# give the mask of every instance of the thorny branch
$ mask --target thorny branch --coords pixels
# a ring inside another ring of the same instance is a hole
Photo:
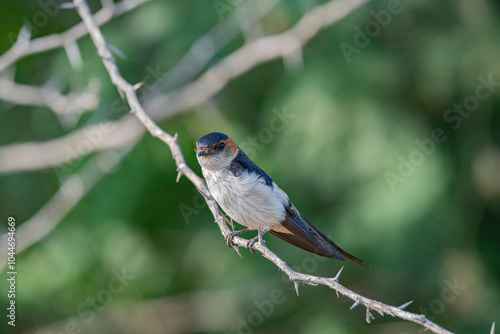
[[[127,82],[121,75],[116,65],[113,57],[97,24],[84,0],[73,0],[87,29],[110,76],[113,83],[126,98],[134,114],[154,137],[157,137],[168,145],[176,162],[179,175],[185,175],[196,187],[204,197],[224,237],[229,233],[229,229],[224,220],[223,216],[219,210],[216,202],[211,195],[204,181],[187,166],[178,143],[177,135],[172,136],[159,128],[145,112],[138,99],[133,85]],[[293,270],[282,260],[264,245],[254,244],[255,249],[261,252],[263,256],[271,261],[288,275],[289,279],[294,282],[298,292],[298,282],[301,281],[311,285],[325,285],[354,301],[352,308],[361,305],[366,307],[366,319],[369,323],[373,316],[371,311],[376,311],[382,315],[386,314],[413,322],[421,325],[435,333],[451,333],[427,319],[424,315],[418,315],[403,310],[409,303],[396,307],[385,304],[362,296],[346,288],[338,282],[341,271],[333,278],[320,277],[299,273]],[[352,4],[345,0],[332,1],[339,9],[344,8],[343,14],[338,16],[337,20],[349,13]],[[234,236],[233,243],[238,246],[246,247],[248,241]],[[221,81],[218,86],[216,81],[215,86],[220,87]]]
[[[53,167],[62,171],[62,180],[67,173],[65,164],[71,165],[71,161],[93,152],[99,152],[96,158],[85,163],[81,170],[68,179],[63,181],[60,188],[66,191],[74,191],[83,195],[95,185],[104,172],[98,168],[94,168],[95,161],[104,160],[103,156],[110,156],[105,151],[109,152],[127,150],[135,145],[146,131],[134,115],[129,114],[119,120],[95,124],[73,131],[66,135],[48,141],[38,142],[17,143],[0,147],[0,173],[10,173],[18,171],[30,171]],[[195,41],[187,53],[171,71],[165,82],[168,87],[175,87],[195,77],[215,55],[219,51],[238,35],[238,22],[233,14]],[[49,200],[36,214],[22,225],[18,231],[19,239],[26,241],[17,248],[19,252],[44,238],[54,228],[60,223],[65,213],[69,212],[81,197],[73,201],[71,196],[67,198],[58,191]],[[270,0],[260,8],[258,17],[254,17],[248,22],[249,26],[268,14],[277,4],[280,0]],[[124,0],[118,7],[116,15],[122,13],[120,8],[129,10],[146,1],[138,0]],[[93,136],[91,149],[87,144],[85,151],[73,150],[83,142],[88,142]],[[0,269],[4,267],[7,259],[0,253]],[[13,90],[17,84],[13,82],[6,79],[5,84]],[[0,241],[0,248],[6,244],[5,235]],[[88,34],[86,29],[81,22],[78,26],[83,27],[83,35]],[[73,3],[68,3],[63,6],[69,8],[74,7]],[[84,192],[80,192],[80,183],[85,185]],[[99,134],[97,140],[92,134]],[[79,180],[79,182],[67,182],[70,180]],[[163,115],[164,120],[169,115]],[[200,49],[205,50],[201,55]],[[35,102],[40,104],[40,99]],[[99,15],[100,11],[94,16]]]

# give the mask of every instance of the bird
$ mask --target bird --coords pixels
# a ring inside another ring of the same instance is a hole
[[[343,250],[329,238],[310,223],[294,206],[285,192],[278,187],[269,174],[265,172],[242,151],[230,137],[223,133],[217,132],[212,132],[201,137],[196,144],[195,152],[208,188],[214,199],[229,217],[246,228],[239,231],[233,231],[227,234],[226,239],[228,246],[233,246],[231,241],[233,237],[252,230],[258,230],[258,236],[248,241],[247,247],[254,253],[252,247],[256,242],[263,243],[262,236],[268,232],[304,250],[329,258],[345,261],[346,258],[369,268],[362,260]]]

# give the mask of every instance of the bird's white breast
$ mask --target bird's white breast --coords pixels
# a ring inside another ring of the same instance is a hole
[[[285,218],[286,214],[284,204],[288,202],[288,198],[274,182],[272,187],[266,185],[265,181],[256,174],[248,172],[243,173],[237,176],[230,172],[229,168],[225,168],[217,170],[210,170],[202,168],[203,174],[207,182],[208,187],[213,196],[222,209],[234,220],[240,224],[255,229],[262,228],[267,226],[277,231],[281,230],[281,223]]]

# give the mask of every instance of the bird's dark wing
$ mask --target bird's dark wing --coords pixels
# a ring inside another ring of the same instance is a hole
[[[264,180],[267,186],[273,187],[273,181],[270,176],[266,173],[259,167],[240,149],[238,149],[238,153],[230,165],[230,170],[233,174],[237,176],[241,175],[241,173],[246,172],[254,173]]]
[[[279,232],[272,230],[269,232],[298,247],[313,253],[330,258],[338,259],[343,261],[347,258],[368,268],[363,261],[345,251],[338,246],[324,234],[313,226],[305,217],[301,215],[291,203],[285,207],[286,211],[286,219],[280,224],[291,233]]]

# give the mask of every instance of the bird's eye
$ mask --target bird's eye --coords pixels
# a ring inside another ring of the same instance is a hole
[[[225,145],[224,143],[219,143],[217,147],[218,150],[220,150],[224,149]]]

